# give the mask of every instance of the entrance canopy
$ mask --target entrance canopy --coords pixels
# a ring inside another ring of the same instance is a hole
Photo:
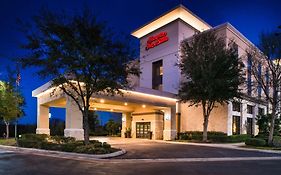
[[[108,96],[106,95],[93,95],[90,101],[90,110],[115,112],[122,113],[122,136],[128,129],[132,130],[132,137],[136,136],[135,130],[137,122],[151,122],[151,130],[154,134],[152,138],[157,139],[163,139],[165,136],[165,129],[166,131],[166,140],[171,140],[171,132],[176,130],[175,127],[177,125],[172,123],[175,121],[174,117],[176,113],[177,99],[174,94],[154,90],[146,88],[137,88],[134,90],[121,90],[123,95]],[[57,88],[50,86],[50,82],[36,89],[32,92],[32,96],[37,98],[37,133],[44,133],[49,134],[49,108],[52,107],[66,108],[66,121],[65,136],[73,136],[79,139],[83,139],[82,115],[74,101],[60,90],[56,90]]]

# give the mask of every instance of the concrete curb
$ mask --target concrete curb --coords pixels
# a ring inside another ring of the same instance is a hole
[[[209,144],[200,143],[182,142],[173,141],[169,141],[155,140],[155,141],[160,143],[177,144],[192,145],[196,146],[200,146],[213,147],[217,148],[232,149],[246,151],[261,152],[266,153],[281,154],[281,151],[275,150],[266,150],[251,148],[246,148],[240,147],[245,145],[245,143],[237,143],[231,144],[225,143],[219,144],[215,144],[207,143]]]
[[[100,159],[106,159],[115,157],[120,156],[126,153],[126,150],[122,149],[119,151],[107,154],[101,154],[97,155],[89,154],[83,154],[79,153],[65,152],[48,150],[29,148],[25,148],[13,146],[10,146],[0,145],[0,148],[3,149],[16,152],[19,153],[27,154],[31,154],[47,156],[63,158],[67,158],[71,159],[75,158],[83,159],[83,158],[87,159],[91,159],[95,160]]]

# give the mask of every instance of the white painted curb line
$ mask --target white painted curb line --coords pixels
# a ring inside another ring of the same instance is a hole
[[[21,153],[25,153],[32,154],[50,156],[54,157],[75,158],[83,158],[98,159],[102,159],[111,158],[115,157],[120,156],[126,153],[126,150],[122,149],[119,151],[107,154],[100,154],[96,155],[92,154],[83,154],[79,153],[65,152],[49,150],[38,149],[30,148],[26,148],[11,146],[0,145],[0,148]]]

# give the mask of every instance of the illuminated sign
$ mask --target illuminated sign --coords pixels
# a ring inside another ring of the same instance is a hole
[[[148,37],[150,38],[147,41],[146,50],[148,50],[157,46],[169,40],[168,35],[167,37],[167,32],[162,32],[160,33],[155,36]]]

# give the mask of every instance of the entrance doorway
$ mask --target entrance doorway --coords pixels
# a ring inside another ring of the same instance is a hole
[[[150,137],[150,133],[151,123],[149,122],[136,122],[136,138],[148,138]]]

